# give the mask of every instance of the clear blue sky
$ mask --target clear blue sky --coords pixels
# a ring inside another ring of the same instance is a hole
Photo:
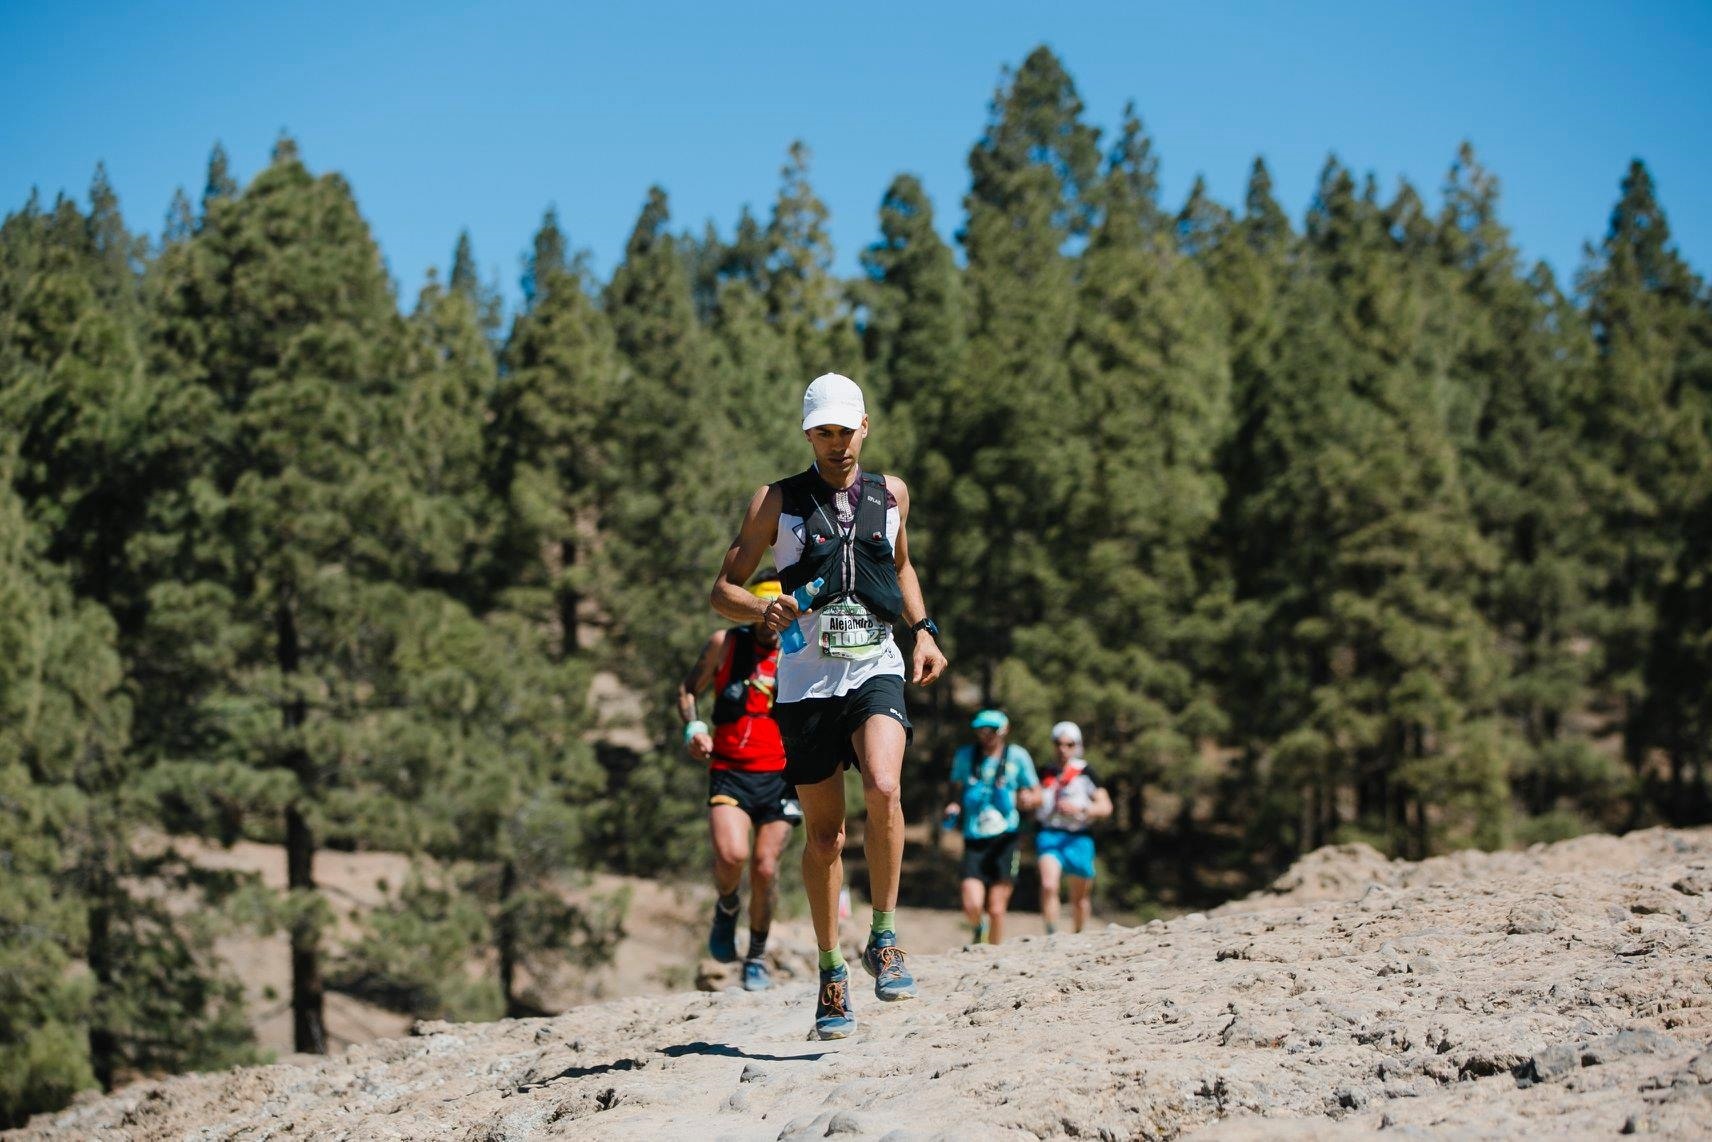
[[[1156,141],[1167,205],[1178,206],[1197,172],[1222,202],[1238,203],[1252,157],[1268,158],[1284,205],[1298,221],[1329,152],[1391,191],[1406,176],[1433,201],[1460,139],[1469,138],[1503,183],[1503,213],[1525,254],[1572,274],[1584,242],[1601,236],[1626,163],[1639,155],[1653,171],[1679,247],[1703,273],[1712,256],[1712,3],[1031,3],[777,4],[636,3],[55,3],[0,0],[0,212],[18,209],[32,186],[83,195],[97,160],[105,160],[131,225],[156,235],[175,186],[199,193],[211,144],[222,140],[243,180],[260,170],[282,128],[296,137],[311,168],[345,173],[409,303],[430,265],[446,266],[459,228],[470,229],[483,270],[516,299],[519,260],[549,203],[602,277],[610,272],[651,182],[668,189],[677,229],[730,228],[744,202],[765,215],[788,143],[799,136],[814,148],[813,183],[831,208],[838,269],[848,273],[875,232],[876,203],[895,172],[922,176],[948,235],[960,223],[967,151],[982,129],[1000,70],[1044,41],[1067,63],[1094,123],[1110,131],[1132,97]]]

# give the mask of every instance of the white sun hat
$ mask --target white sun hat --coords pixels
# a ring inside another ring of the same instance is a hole
[[[835,373],[826,373],[814,379],[806,389],[803,400],[803,430],[825,425],[835,425],[853,429],[860,428],[866,413],[864,396],[859,386],[848,377]]]

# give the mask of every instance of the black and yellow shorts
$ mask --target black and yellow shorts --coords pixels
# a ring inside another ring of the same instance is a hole
[[[787,781],[784,771],[759,772],[728,769],[711,769],[708,802],[710,808],[719,805],[729,805],[743,809],[756,827],[784,819],[794,826],[802,820],[797,804],[795,790]]]

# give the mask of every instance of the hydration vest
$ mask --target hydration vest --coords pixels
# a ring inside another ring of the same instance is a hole
[[[713,748],[709,763],[712,769],[751,772],[774,772],[785,766],[784,747],[776,721],[772,716],[776,687],[777,647],[762,651],[757,645],[752,626],[728,629],[722,663],[715,673],[715,700],[711,716]]]
[[[721,673],[726,681],[716,693],[711,722],[716,726],[728,725],[750,716],[769,716],[773,699],[771,688],[761,689],[751,685],[756,663],[756,645],[753,630],[749,625],[729,629],[726,636],[727,652]]]
[[[804,520],[803,551],[798,561],[780,570],[781,588],[788,593],[820,577],[826,582],[813,605],[818,608],[843,598],[856,597],[871,613],[890,624],[899,621],[903,607],[892,544],[887,537],[887,493],[884,475],[863,472],[860,479],[860,494],[853,524],[847,532],[838,526],[836,498],[849,493],[831,488],[813,468],[781,481],[782,513]]]

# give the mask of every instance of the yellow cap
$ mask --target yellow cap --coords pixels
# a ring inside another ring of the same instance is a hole
[[[748,589],[755,597],[766,600],[776,599],[783,593],[778,580],[767,580],[753,585]]]

